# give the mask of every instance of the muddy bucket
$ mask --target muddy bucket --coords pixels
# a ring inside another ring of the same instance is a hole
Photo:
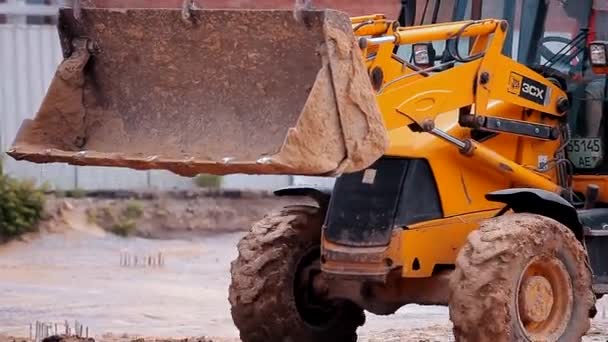
[[[323,175],[357,171],[368,166],[383,154],[387,145],[387,137],[363,61],[352,32],[350,20],[345,14],[329,10],[308,12],[303,22],[295,21],[292,11],[270,10],[193,10],[185,17],[179,9],[107,9],[83,8],[75,20],[71,9],[60,10],[59,29],[65,59],[60,65],[36,117],[23,123],[9,154],[15,158],[39,163],[62,162],[79,165],[117,166],[138,169],[166,169],[182,175],[239,173]]]

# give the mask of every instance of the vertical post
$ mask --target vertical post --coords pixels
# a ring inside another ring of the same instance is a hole
[[[518,62],[529,65],[534,64],[536,61],[538,49],[538,44],[544,33],[545,25],[547,14],[548,6],[545,0],[527,0],[522,2],[520,33],[517,58]]]
[[[515,13],[516,1],[504,1],[503,10],[503,18],[509,23],[509,27],[503,48],[503,54],[510,57],[517,57],[512,54],[513,46],[513,34],[515,30]]]
[[[473,20],[477,20],[481,19],[482,13],[482,1],[480,0],[472,0],[471,7],[471,19]],[[470,52],[474,44],[476,37],[473,37],[469,38],[469,52]]]
[[[601,104],[602,102],[602,115],[603,119],[607,114],[608,116],[608,74],[604,75],[604,94]],[[603,129],[605,133],[608,128],[604,127]],[[587,56],[585,56],[585,60],[587,60]],[[587,51],[587,49],[584,50]]]
[[[456,0],[454,3],[454,7],[453,12],[452,21],[461,21],[465,20],[466,11],[467,5],[467,0]]]
[[[76,166],[72,166],[74,171],[74,190],[78,189],[79,188],[78,173],[78,168]]]
[[[416,0],[401,0],[401,4],[400,13],[398,18],[398,22],[399,22],[401,26],[405,27],[413,25],[415,21],[416,11]]]
[[[481,19],[482,13],[482,1],[480,0],[472,0],[471,9],[471,19],[473,20],[477,20]]]

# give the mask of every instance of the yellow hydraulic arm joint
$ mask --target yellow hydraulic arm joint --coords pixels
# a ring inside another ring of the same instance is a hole
[[[352,28],[354,33],[359,36],[375,36],[385,34],[392,23],[392,21],[387,20],[385,16],[381,14],[377,14],[373,15],[356,17],[351,17]]]

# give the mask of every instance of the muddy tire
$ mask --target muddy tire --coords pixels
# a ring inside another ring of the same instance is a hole
[[[450,282],[451,293],[449,301],[450,317],[454,325],[454,334],[457,341],[579,341],[590,327],[590,314],[595,302],[591,284],[591,275],[584,248],[567,227],[551,219],[542,216],[529,214],[512,214],[485,221],[478,230],[471,233],[457,258],[456,267]]]
[[[357,341],[356,329],[366,321],[363,310],[354,304],[346,301],[318,304],[311,306],[305,305],[307,295],[296,289],[302,265],[317,262],[320,255],[321,228],[324,214],[319,208],[304,206],[291,206],[269,215],[253,225],[252,229],[238,244],[239,256],[231,265],[232,282],[229,290],[229,298],[233,320],[240,331],[241,340],[245,342],[272,341],[288,341],[292,342],[307,341]]]

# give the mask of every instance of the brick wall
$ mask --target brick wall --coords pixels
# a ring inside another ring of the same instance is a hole
[[[352,16],[369,14],[382,13],[394,19],[398,14],[400,4],[400,0],[382,0],[366,1],[344,0],[314,0],[313,2],[316,7],[329,7],[342,10]],[[295,0],[196,0],[197,6],[205,8],[292,8]],[[179,7],[184,2],[181,0],[94,0],[97,7]]]
[[[313,0],[315,7],[328,7],[341,10],[352,16],[381,13],[386,15],[390,18],[397,18],[400,6],[400,0],[375,0],[371,1],[355,0]],[[208,8],[292,8],[294,0],[194,0],[199,7]],[[88,0],[93,2],[99,7],[180,7],[184,0]],[[576,22],[566,16],[558,2],[554,1],[550,3],[547,19],[547,29],[551,31],[560,31],[569,32],[576,31]],[[489,0],[484,2],[484,16],[500,16],[502,12],[502,1],[517,1],[517,13],[523,0]],[[448,20],[451,15],[447,13],[452,9],[452,0],[444,0],[442,4],[444,13],[440,13],[440,20]],[[420,1],[419,7],[423,7],[424,1]],[[431,1],[431,6],[435,2]]]

